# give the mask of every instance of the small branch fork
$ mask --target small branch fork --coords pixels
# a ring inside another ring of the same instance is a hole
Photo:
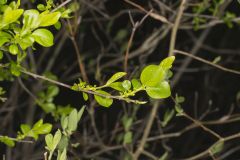
[[[127,74],[128,66],[128,60],[130,47],[132,46],[133,39],[136,31],[138,27],[142,25],[145,20],[152,12],[152,10],[150,10],[140,21],[134,22],[133,18],[130,12],[129,13],[130,20],[132,25],[132,31],[128,42],[126,51],[124,59],[124,70]]]

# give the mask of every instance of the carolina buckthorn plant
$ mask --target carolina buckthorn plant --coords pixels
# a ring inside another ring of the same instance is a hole
[[[104,0],[89,1],[85,0],[32,0],[28,1],[14,0],[0,0],[0,133],[0,159],[9,160],[27,159],[36,160],[73,160],[77,159],[106,160],[160,160],[183,159],[195,160],[206,159],[239,159],[237,152],[240,148],[237,141],[240,137],[238,123],[239,119],[240,94],[238,85],[240,72],[234,68],[238,68],[238,32],[236,28],[239,24],[239,9],[240,3],[236,1],[212,0],[182,0],[172,1],[154,0],[144,1],[124,0],[120,1]]]

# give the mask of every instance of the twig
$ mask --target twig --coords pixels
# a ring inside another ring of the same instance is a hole
[[[132,30],[131,35],[128,42],[126,51],[124,59],[124,71],[127,72],[128,61],[130,46],[131,48],[132,43],[136,30],[144,21],[152,12],[152,10],[151,10],[141,19],[140,23],[139,21],[135,22],[134,22],[132,17],[130,13],[129,11],[129,13],[130,19],[133,26]]]
[[[175,53],[184,55],[192,58],[199,61],[214,67],[224,71],[227,72],[236,74],[240,75],[240,71],[235,70],[227,68],[224,67],[214,63],[206,60],[202,58],[196,56],[186,52],[178,50],[174,50],[173,52]]]
[[[153,107],[149,116],[148,123],[147,121],[146,127],[145,129],[139,145],[135,152],[133,154],[133,160],[138,160],[138,158],[140,155],[144,150],[144,146],[147,141],[147,139],[149,135],[152,125],[154,121],[155,116],[157,112],[159,104],[160,104],[160,101],[156,101],[153,106]]]
[[[208,132],[213,135],[219,139],[222,139],[222,137],[218,134],[212,130],[203,125],[202,123],[197,120],[193,119],[192,117],[185,113],[182,113],[183,116],[188,119],[195,123],[195,124],[199,126],[204,130]]]
[[[71,2],[73,0],[67,0],[52,10],[51,12],[54,12],[60,8]]]
[[[158,14],[154,13],[151,12],[149,15],[151,17],[155,19],[164,23],[171,24],[172,26],[172,23],[170,22],[164,17]],[[150,12],[146,10],[141,6],[129,0],[124,0],[124,1],[133,6],[146,13],[148,13]]]
[[[167,55],[172,56],[173,54],[173,52],[175,48],[176,39],[177,35],[177,31],[180,23],[181,18],[183,14],[183,12],[185,8],[185,6],[186,0],[182,0],[181,5],[180,3],[179,11],[178,11],[176,19],[172,29],[170,43],[169,50],[169,54]]]
[[[79,88],[78,87],[78,91],[90,94],[99,96],[101,97],[114,99],[121,100],[125,101],[129,103],[139,103],[139,101],[138,100],[128,99],[130,98],[120,96],[106,95],[96,92],[95,92],[91,90],[87,90]],[[61,82],[50,79],[44,76],[43,76],[33,73],[30,72],[25,70],[21,70],[21,72],[25,74],[35,78],[37,79],[41,79],[52,83],[66,88],[72,90],[72,86],[69,85]]]

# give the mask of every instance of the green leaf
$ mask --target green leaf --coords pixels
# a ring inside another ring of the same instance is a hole
[[[146,86],[152,87],[155,86],[163,80],[165,75],[165,71],[160,66],[156,65],[150,65],[146,67],[145,67],[142,72],[140,78],[142,84]]]
[[[173,63],[175,59],[175,56],[171,56],[166,58],[162,61],[161,60],[160,67],[161,67],[165,70],[167,70],[171,68]]]
[[[39,21],[39,13],[38,11],[34,9],[29,9],[31,10],[26,10],[23,15],[24,15],[23,21],[24,27],[23,25],[22,35],[24,35],[28,33],[33,29],[37,28],[38,27],[40,22]]]
[[[37,7],[38,10],[43,11],[46,9],[44,5],[42,4],[38,4]]]
[[[58,145],[58,149],[62,151],[66,148],[67,148],[67,147],[69,143],[69,138],[67,136],[63,135]]]
[[[178,114],[176,115],[181,116],[182,115],[184,111],[181,106],[180,104],[175,104],[175,109]]]
[[[78,113],[76,109],[73,109],[71,113],[69,114],[68,123],[68,129],[70,132],[75,131],[76,131],[78,122]]]
[[[129,90],[131,87],[131,82],[128,80],[124,80],[122,83],[122,85],[125,90]]]
[[[45,47],[49,47],[53,45],[53,41],[54,39],[53,35],[49,30],[45,29],[39,29],[35,30],[32,34],[32,35],[34,38],[36,42]]]
[[[119,72],[115,73],[106,83],[106,87],[107,86],[121,78],[126,75],[126,72]]]
[[[24,10],[23,9],[19,9],[13,10],[9,7],[4,11],[3,19],[3,23],[6,25],[14,22],[17,21],[22,14]]]
[[[35,41],[32,35],[28,35],[24,37],[19,40],[18,43],[23,50],[24,50],[29,47],[33,45],[34,41]]]
[[[61,131],[58,129],[53,138],[53,149],[55,149],[59,143],[61,139],[62,135]]]
[[[83,106],[78,113],[78,123],[80,121],[86,107],[87,106]]]
[[[0,142],[1,142],[10,147],[14,147],[15,146],[15,142],[13,140],[6,136],[2,136],[4,137],[0,137]]]
[[[50,102],[51,103],[44,103],[40,104],[42,103],[39,104],[42,109],[47,113],[49,113],[53,112],[56,108],[55,104]]]
[[[42,126],[43,122],[43,119],[41,119],[35,123],[33,127],[33,129],[36,129]]]
[[[20,73],[21,75],[19,64],[18,66],[15,62],[11,62],[10,69],[11,73],[14,75],[18,77],[19,75],[20,77]]]
[[[10,34],[2,31],[0,31],[0,47],[6,43],[6,42],[10,42],[10,40],[12,37]]]
[[[52,124],[46,123],[44,124],[37,128],[35,128],[31,129],[35,132],[33,133],[40,134],[49,134],[47,133],[51,132],[52,128]]]
[[[65,130],[67,128],[68,124],[68,117],[62,117],[61,120],[61,125],[63,130]]]
[[[58,21],[58,22],[54,24],[54,27],[58,30],[60,30],[62,25],[61,22]]]
[[[224,146],[224,142],[225,141],[221,140],[215,144],[210,148],[210,152],[214,155],[222,151],[222,150]]]
[[[173,109],[169,110],[168,110],[165,112],[162,124],[163,127],[165,127],[173,117],[175,114],[175,110]]]
[[[18,46],[15,44],[13,44],[9,46],[9,52],[14,55],[17,55],[19,50],[18,51]]]
[[[37,140],[39,136],[38,133],[36,133],[32,130],[31,129],[27,136],[35,138],[33,139],[36,140]]]
[[[53,25],[58,22],[59,18],[61,17],[61,13],[60,12],[56,12],[48,13],[44,12],[40,14],[40,22],[39,26],[44,27]]]
[[[112,83],[108,86],[118,91],[122,91],[121,92],[125,91],[125,90],[122,85],[122,82],[114,82]]]
[[[157,85],[153,87],[146,87],[146,91],[148,95],[152,98],[157,99],[166,98],[170,96],[171,94],[170,86],[168,82],[164,81],[162,82]]]
[[[28,133],[31,129],[29,125],[25,124],[21,124],[20,126],[21,132],[25,135],[29,134]]]
[[[47,97],[51,98],[49,97],[56,97],[54,96],[58,95],[59,91],[59,87],[55,86],[56,85],[52,85],[48,87],[47,92]]]
[[[83,92],[82,93],[83,97],[85,101],[87,101],[89,97],[87,96],[89,95]]]
[[[213,61],[211,62],[215,64],[216,64],[221,60],[221,56],[216,56],[218,57],[215,57]]]
[[[52,134],[48,134],[45,136],[45,140],[47,147],[47,148],[49,151],[53,151],[54,150],[53,139],[53,135]]]
[[[134,90],[136,90],[140,88],[142,86],[140,81],[137,79],[132,79],[131,82]]]
[[[123,121],[123,123],[125,131],[128,131],[132,125],[133,119],[134,118],[125,118],[127,119]]]
[[[113,99],[100,96],[96,95],[94,95],[94,97],[98,104],[104,107],[110,107],[112,105],[113,101]],[[97,90],[96,92],[102,94],[103,95],[110,96],[110,94],[106,92],[101,90]]]
[[[132,133],[133,132],[129,131],[125,133],[124,137],[123,144],[127,144],[132,143]]]
[[[56,160],[66,160],[67,158],[67,152],[65,147],[63,151],[61,154],[59,159]]]

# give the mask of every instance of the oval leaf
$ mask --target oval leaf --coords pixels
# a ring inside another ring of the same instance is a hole
[[[45,47],[49,47],[53,45],[53,41],[54,39],[53,35],[49,30],[45,29],[39,29],[35,30],[32,34],[32,35],[34,38],[36,42]]]
[[[142,72],[140,77],[141,83],[145,85],[145,86],[149,86],[150,87],[155,86],[159,83],[164,79],[165,71],[162,69],[163,68],[157,65],[148,65],[150,66],[145,67]]]
[[[61,17],[61,13],[60,12],[46,13],[44,12],[40,14],[40,22],[39,26],[40,26],[44,27],[53,25],[58,22],[59,18]]]
[[[71,132],[76,130],[77,129],[78,119],[78,113],[76,109],[73,109],[71,113],[69,114],[68,125],[68,130]]]
[[[104,107],[110,107],[112,105],[113,101],[113,99],[109,98],[101,97],[103,96],[94,95],[94,97],[98,104]],[[95,91],[103,95],[110,96],[110,94],[104,91],[100,90],[97,90],[99,91]]]
[[[160,66],[165,70],[166,70],[171,68],[173,63],[175,59],[175,56],[171,56],[166,58],[162,61],[161,60]]]
[[[170,96],[171,94],[170,86],[168,82],[164,81],[165,82],[162,82],[158,85],[154,87],[146,87],[146,91],[148,95],[152,98],[157,99],[166,98]]]
[[[126,72],[118,72],[114,74],[106,83],[106,85],[109,85],[114,82],[126,75]]]

